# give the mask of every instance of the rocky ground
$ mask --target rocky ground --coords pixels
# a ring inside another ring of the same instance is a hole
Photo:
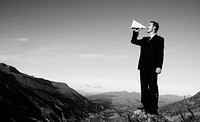
[[[102,112],[99,114],[94,115],[92,114],[87,118],[86,119],[81,121],[82,122],[172,122],[172,119],[169,117],[165,117],[162,115],[155,115],[145,114],[147,113],[140,111],[142,110],[137,110],[133,112],[125,112],[122,114],[120,114],[113,110],[107,110],[103,112]]]
[[[133,110],[120,111],[109,109],[108,109],[104,111],[99,113],[100,114],[90,114],[90,116],[80,122],[172,122],[172,118],[171,118],[168,116],[164,116],[160,114],[158,115],[151,115],[147,113],[143,112],[145,111],[137,110],[133,111]]]

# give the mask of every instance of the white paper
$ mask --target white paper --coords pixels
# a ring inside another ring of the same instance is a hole
[[[141,28],[145,29],[146,27],[138,22],[134,20],[132,22],[131,29],[137,28]]]

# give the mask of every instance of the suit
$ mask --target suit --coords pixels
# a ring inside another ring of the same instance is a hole
[[[164,38],[155,34],[150,40],[150,37],[144,37],[141,39],[137,39],[138,35],[138,32],[133,31],[133,35],[130,43],[140,46],[140,56],[138,65],[138,69],[140,70],[141,91],[141,101],[143,105],[145,108],[146,109],[150,111],[157,111],[158,107],[158,98],[159,94],[157,82],[157,73],[155,72],[158,67],[162,69],[164,53]]]
[[[141,47],[141,51],[140,56],[138,67],[139,70],[145,69],[148,70],[153,70],[155,71],[157,67],[161,68],[162,69],[164,53],[164,38],[156,34],[152,39],[149,40],[149,38],[150,37],[143,37],[143,38],[138,40],[137,38],[138,36],[138,32],[133,32],[133,35],[131,41],[132,44],[135,44]],[[148,39],[149,41],[148,43]]]

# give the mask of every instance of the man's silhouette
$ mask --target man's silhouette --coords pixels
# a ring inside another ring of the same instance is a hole
[[[157,32],[159,28],[159,24],[158,23],[154,21],[150,21],[149,25],[147,27],[147,32],[149,35],[149,37],[144,37],[141,39],[137,39],[138,35],[138,34],[141,29],[134,29],[133,31],[133,35],[131,41],[131,43],[137,45],[141,47],[140,57],[139,61],[138,68],[140,71],[141,91],[141,101],[143,105],[143,107],[138,109],[143,109],[147,112],[151,114],[157,114],[158,105],[158,101],[159,93],[157,82],[157,75],[161,73],[163,63],[164,53],[164,38],[160,36],[157,35]]]

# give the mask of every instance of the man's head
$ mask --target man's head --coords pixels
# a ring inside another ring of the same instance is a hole
[[[147,33],[157,33],[157,32],[159,28],[159,24],[158,23],[154,21],[150,21],[149,25],[147,27]]]

